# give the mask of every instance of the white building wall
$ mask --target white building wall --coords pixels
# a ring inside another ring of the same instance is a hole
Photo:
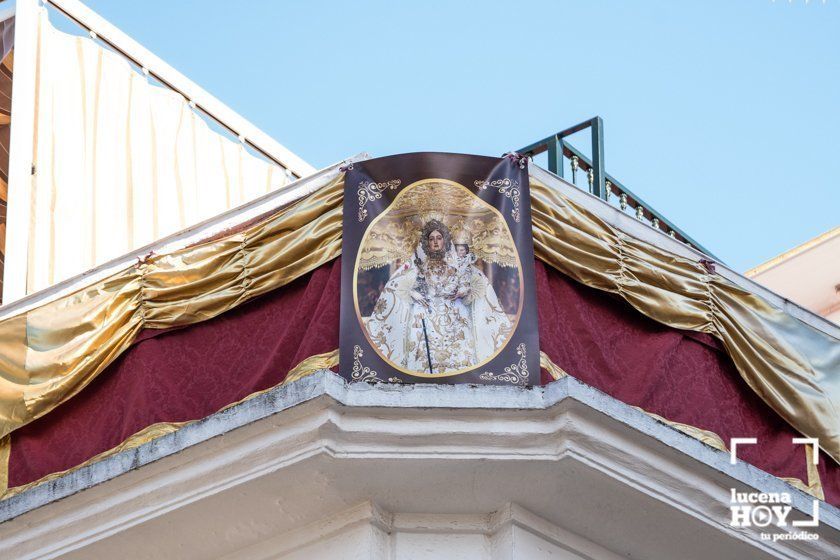
[[[798,246],[745,273],[746,276],[801,306],[832,321],[836,324],[840,324],[840,226]]]
[[[313,534],[314,541],[296,550],[285,553],[281,553],[275,557],[279,560],[310,560],[315,558],[326,559],[366,560],[380,558],[387,558],[388,551],[387,543],[383,546],[382,540],[379,536],[380,530],[369,524],[356,524],[339,533],[323,537],[317,534]],[[242,556],[244,560],[248,556]]]
[[[291,534],[281,535],[237,553],[236,557],[245,560],[309,560],[314,558],[328,560],[441,560],[445,559],[470,560],[582,560],[595,557],[609,560],[618,558],[614,554],[583,538],[567,533],[561,528],[514,504],[510,504],[495,514],[468,513],[457,515],[443,513],[431,514],[394,514],[385,512],[371,503],[364,503]]]

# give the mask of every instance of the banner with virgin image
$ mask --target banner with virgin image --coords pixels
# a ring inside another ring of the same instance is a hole
[[[340,374],[351,381],[390,382],[472,383],[523,386],[539,384],[539,348],[534,279],[534,263],[527,160],[514,155],[501,158],[442,153],[412,153],[357,162],[346,170],[344,195],[340,337]]]

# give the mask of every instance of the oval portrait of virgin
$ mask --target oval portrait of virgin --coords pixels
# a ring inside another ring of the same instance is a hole
[[[404,373],[424,377],[457,375],[474,369],[488,362],[505,347],[519,320],[523,303],[521,263],[510,230],[499,212],[459,183],[440,179],[428,179],[410,185],[401,191],[388,208],[373,221],[362,238],[354,273],[354,292],[356,313],[366,337],[383,360]]]

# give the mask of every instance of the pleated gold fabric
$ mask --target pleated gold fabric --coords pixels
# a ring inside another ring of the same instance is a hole
[[[0,321],[0,437],[46,413],[73,396],[128,347],[140,329],[186,325],[214,317],[258,295],[281,286],[339,255],[341,247],[342,176],[317,192],[242,229],[173,253],[158,255],[70,295],[23,314]],[[672,327],[709,333],[721,339],[744,380],[772,408],[804,435],[819,438],[824,451],[840,462],[840,344],[700,265],[624,234],[551,188],[536,181],[531,185],[535,251],[538,258],[583,284],[620,295],[641,313]],[[548,369],[557,378],[563,373]]]
[[[239,231],[168,254],[150,256],[145,261],[74,293],[27,312],[0,321],[0,438],[48,412],[77,393],[129,346],[142,328],[160,329],[189,324],[209,319],[261,294],[284,285],[338,256],[341,248],[341,204],[344,176],[340,176],[318,191]]]
[[[586,285],[619,295],[644,315],[675,328],[709,333],[722,341],[744,380],[767,404],[805,436],[819,438],[821,447],[840,463],[840,345],[838,341],[772,306],[761,298],[710,272],[700,263],[683,258],[625,234],[547,186],[533,180],[531,184],[535,255],[551,266]]]

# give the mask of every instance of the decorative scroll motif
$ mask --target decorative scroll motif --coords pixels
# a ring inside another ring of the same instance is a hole
[[[385,382],[379,378],[377,372],[369,367],[363,366],[360,360],[364,353],[360,346],[355,345],[353,351],[353,356],[354,358],[351,376],[354,381],[379,382]]]
[[[353,354],[354,358],[351,376],[354,381],[364,381],[372,383],[404,383],[403,380],[396,377],[390,377],[386,381],[378,377],[378,373],[367,366],[363,366],[360,360],[364,353],[364,352],[358,345],[354,345]]]
[[[369,213],[365,207],[368,202],[380,199],[384,190],[394,190],[401,184],[401,180],[395,179],[389,181],[381,183],[377,183],[365,181],[359,184],[358,191],[358,197],[359,205],[358,218],[359,222],[363,222]]]
[[[499,193],[510,199],[513,204],[513,208],[511,214],[515,222],[520,223],[520,212],[519,208],[520,202],[520,192],[518,182],[509,178],[504,178],[491,181],[487,181],[475,180],[474,185],[484,191],[489,187],[497,189]]]
[[[526,386],[529,376],[526,357],[526,348],[524,343],[520,343],[517,347],[516,351],[520,358],[518,363],[505,367],[503,374],[497,374],[490,372],[485,372],[480,375],[480,379],[487,381],[493,381],[506,382],[515,385],[519,385]]]

